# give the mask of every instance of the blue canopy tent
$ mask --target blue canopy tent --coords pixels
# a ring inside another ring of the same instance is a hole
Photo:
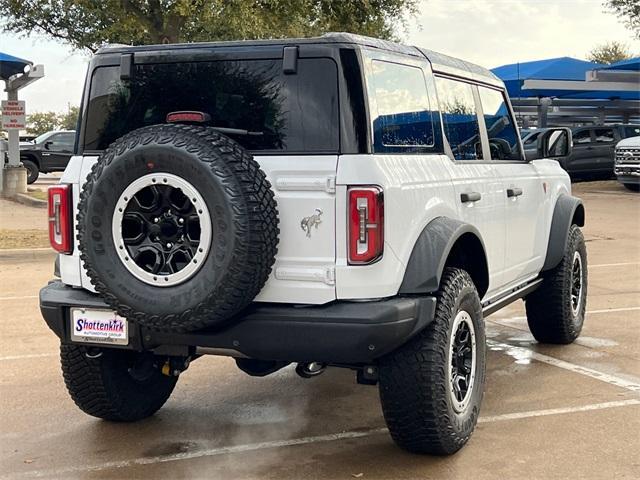
[[[640,57],[637,57],[625,60],[603,67],[602,70],[613,70],[636,71],[640,71]]]
[[[32,62],[18,58],[8,54],[0,52],[0,80],[8,80],[12,76],[20,73],[24,73],[26,66],[31,66]]]
[[[555,125],[568,125],[586,123],[606,123],[640,121],[640,58],[631,59],[611,65],[605,65],[567,57],[549,59],[504,65],[493,69],[493,73],[504,81],[515,109],[526,126],[527,120],[536,119],[538,126],[547,126],[547,114]]]

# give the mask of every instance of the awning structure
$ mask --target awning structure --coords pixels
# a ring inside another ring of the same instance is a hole
[[[604,65],[568,57],[549,59],[501,66],[491,70],[504,81],[519,119],[526,126],[530,126],[627,123],[640,123],[640,58],[629,59],[612,65]]]
[[[14,75],[18,74],[23,73],[26,67],[34,64],[29,61],[21,59],[5,53],[0,52],[0,80],[7,80]]]

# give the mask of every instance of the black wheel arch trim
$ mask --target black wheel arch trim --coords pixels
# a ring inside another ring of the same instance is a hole
[[[547,271],[556,267],[561,261],[565,251],[569,232],[571,225],[575,224],[581,227],[585,225],[585,213],[584,206],[581,199],[567,194],[561,194],[557,200],[554,209],[548,241],[547,251],[542,271]]]
[[[488,286],[488,272],[486,260],[486,249],[479,231],[472,225],[447,217],[437,217],[427,224],[419,236],[415,243],[406,268],[403,280],[398,293],[403,295],[432,293],[438,290],[443,272],[449,258],[456,244],[463,236],[468,235],[475,237],[482,252],[484,265],[476,273],[475,277],[473,272],[469,272],[476,283],[481,299]]]

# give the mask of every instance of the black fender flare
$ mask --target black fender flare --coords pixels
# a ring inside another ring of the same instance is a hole
[[[560,262],[564,254],[570,227],[575,224],[581,227],[585,224],[585,213],[583,204],[581,199],[567,194],[561,194],[558,198],[554,208],[548,240],[548,246],[544,264],[542,268],[543,272],[555,268]]]
[[[434,292],[439,289],[441,277],[450,253],[458,240],[465,234],[470,234],[476,237],[481,247],[486,263],[486,250],[478,230],[472,225],[446,217],[437,217],[427,224],[416,241],[409,259],[402,283],[399,290],[398,294],[422,294]],[[488,277],[485,282],[488,286]]]

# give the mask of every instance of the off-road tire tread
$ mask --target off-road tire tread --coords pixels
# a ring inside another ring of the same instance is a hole
[[[573,321],[573,315],[571,310],[570,287],[572,263],[575,250],[580,249],[582,253],[583,271],[587,272],[587,254],[583,235],[578,225],[571,225],[568,236],[566,250],[560,263],[544,275],[543,281],[539,288],[527,296],[525,301],[527,320],[531,332],[536,340],[541,343],[558,344],[570,344],[580,335],[583,320],[578,329]],[[581,314],[584,318],[586,307],[588,276],[585,275],[583,288],[584,290]]]
[[[99,358],[89,358],[86,354],[88,350],[85,346],[61,344],[60,350],[61,364],[64,381],[70,396],[79,408],[89,415],[111,421],[130,422],[139,420],[149,417],[161,408],[170,396],[177,381],[175,377],[160,377],[161,385],[155,385],[151,388],[145,388],[145,401],[141,402],[138,397],[132,398],[131,386],[125,381],[120,381],[129,373],[116,371],[117,366],[112,360],[114,356],[125,352],[106,348]]]
[[[77,216],[79,249],[90,281],[107,304],[128,320],[158,331],[173,332],[191,331],[213,325],[219,325],[228,320],[252,302],[267,281],[274,263],[279,239],[279,218],[274,194],[264,172],[250,154],[235,141],[211,128],[189,125],[167,124],[141,128],[123,136],[110,145],[93,167],[81,192]],[[96,183],[106,167],[110,165],[116,155],[139,144],[147,144],[152,142],[184,148],[190,153],[197,153],[202,161],[207,162],[223,181],[224,187],[229,196],[233,210],[242,215],[234,215],[234,226],[239,243],[244,253],[235,257],[222,282],[198,305],[179,314],[151,315],[135,310],[123,303],[107,289],[85,252],[90,239],[86,237],[83,229],[86,204]],[[207,153],[211,149],[215,151],[215,156]]]
[[[475,427],[480,405],[474,406],[472,426],[462,434],[451,428],[452,420],[446,401],[448,393],[446,382],[448,339],[450,324],[456,316],[455,306],[457,298],[465,287],[475,287],[471,278],[467,272],[458,268],[446,268],[442,277],[440,290],[436,293],[437,303],[433,321],[421,332],[406,344],[380,361],[380,394],[383,413],[392,438],[401,448],[414,453],[425,453],[437,455],[449,455],[459,450],[469,439]],[[475,388],[484,389],[484,369],[476,379]],[[480,300],[476,292],[476,311],[481,313]],[[477,344],[478,352],[486,346]],[[482,316],[479,323],[483,325]]]

